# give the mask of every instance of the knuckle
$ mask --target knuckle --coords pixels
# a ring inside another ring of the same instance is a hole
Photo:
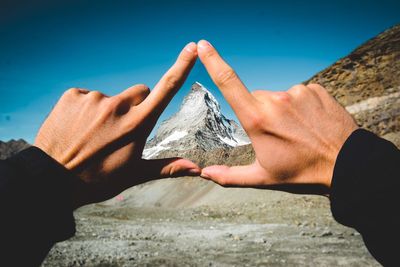
[[[182,61],[186,63],[188,63],[192,62],[194,57],[193,58],[193,54],[189,53],[181,53],[178,59],[178,60]]]
[[[310,83],[312,84],[308,84],[307,87],[318,95],[322,96],[328,94],[327,90],[321,85],[316,83]]]
[[[290,90],[292,91],[296,91],[300,92],[304,90],[305,88],[306,90],[306,86],[305,86],[302,84],[296,84],[298,85],[294,85]]]
[[[78,88],[72,87],[74,88],[70,88],[64,92],[64,95],[78,95],[80,91]]]
[[[307,93],[308,88],[304,85],[303,84],[299,84],[292,87],[288,90],[288,94],[289,93],[295,97],[301,97],[306,95]]]
[[[237,78],[235,71],[231,68],[226,68],[217,74],[216,79],[216,81],[217,85],[222,86],[228,85],[229,84],[234,80]]]
[[[209,49],[203,54],[203,58],[207,59],[208,58],[212,57],[216,54],[214,50],[215,49]]]
[[[104,96],[105,95],[98,91],[92,91],[87,94],[91,99],[98,100],[102,99]]]
[[[174,88],[178,86],[179,86],[179,77],[174,74],[172,74],[168,75],[165,79],[165,86],[168,88]]]
[[[311,89],[320,90],[324,88],[319,84],[315,83],[311,83],[306,86],[309,87]]]
[[[275,92],[271,94],[273,100],[274,100],[280,104],[289,104],[291,100],[291,97],[289,93],[287,92]]]

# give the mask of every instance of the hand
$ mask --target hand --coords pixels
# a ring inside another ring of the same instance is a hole
[[[255,163],[245,166],[211,166],[203,169],[201,176],[212,180],[224,186],[266,187],[292,191],[296,192],[300,187],[302,192],[311,193],[326,193],[330,187],[335,161],[339,151],[347,138],[357,127],[354,121],[344,108],[337,103],[334,98],[330,96],[324,88],[317,84],[297,85],[285,92],[257,91],[250,93],[231,67],[220,57],[218,53],[208,42],[203,40],[198,43],[198,54],[207,71],[234,111],[243,127],[251,140],[256,156]]]
[[[74,88],[66,91],[40,129],[34,144],[67,168],[79,176],[82,182],[77,183],[73,197],[73,204],[75,208],[86,204],[105,200],[134,185],[158,178],[200,174],[200,168],[189,160],[177,158],[154,160],[145,160],[141,158],[146,139],[150,133],[160,115],[185,80],[197,58],[197,48],[195,43],[189,43],[181,52],[175,63],[161,79],[151,93],[146,85],[136,85],[113,97],[106,96],[97,91],[92,91]]]

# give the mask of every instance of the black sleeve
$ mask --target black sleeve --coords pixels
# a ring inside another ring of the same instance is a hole
[[[339,154],[335,165],[330,196],[332,213],[335,219],[342,224],[352,227],[359,231],[370,253],[384,266],[399,266],[398,253],[398,243],[400,235],[400,151],[391,143],[363,129],[359,129],[352,133],[343,146]]]
[[[0,225],[0,266],[39,266],[54,243],[64,240],[74,235],[75,227],[71,197],[73,179],[78,179],[40,149],[35,147],[31,147],[6,160],[0,161],[0,210],[1,214]]]

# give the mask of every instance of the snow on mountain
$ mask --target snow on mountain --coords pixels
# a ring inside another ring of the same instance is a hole
[[[143,154],[143,158],[154,158],[161,152],[166,150],[179,151],[183,151],[193,149],[200,149],[204,151],[216,148],[229,148],[249,144],[250,141],[245,132],[235,121],[228,119],[221,113],[220,106],[215,97],[200,83],[197,82],[192,85],[190,92],[184,99],[179,111],[161,124],[153,138],[147,142]]]
[[[176,131],[174,132],[159,143],[152,147],[148,148],[146,148],[143,152],[143,154],[145,158],[151,158],[154,156],[155,156],[161,151],[165,150],[170,149],[170,146],[166,146],[171,142],[176,141],[184,137],[188,133],[185,131]]]

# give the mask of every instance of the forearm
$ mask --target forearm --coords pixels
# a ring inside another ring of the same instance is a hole
[[[331,209],[336,220],[342,224],[356,228],[362,235],[366,245],[372,254],[382,263],[389,265],[395,256],[391,240],[395,241],[399,236],[398,226],[400,226],[399,211],[398,206],[399,200],[398,191],[400,183],[399,177],[400,169],[400,151],[391,143],[367,131],[361,129],[356,131],[347,139],[338,156],[334,170],[331,194]]]
[[[13,259],[13,262],[28,263],[33,266],[39,265],[53,244],[71,237],[75,232],[75,225],[73,215],[71,196],[73,180],[77,178],[42,151],[34,146],[11,158],[0,162],[0,204],[2,215],[0,223],[1,246],[6,249],[2,252],[6,258],[17,251],[22,257]]]

